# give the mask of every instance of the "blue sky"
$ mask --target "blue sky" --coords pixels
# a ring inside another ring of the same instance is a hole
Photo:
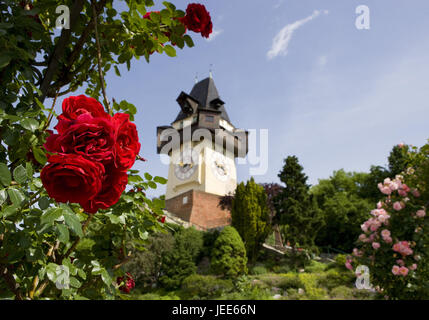
[[[255,177],[256,182],[279,182],[277,175],[282,166],[283,159],[289,155],[296,155],[302,164],[311,184],[316,184],[318,179],[327,178],[336,170],[343,168],[348,171],[368,171],[371,165],[385,165],[392,146],[400,142],[421,146],[429,139],[429,36],[429,2],[425,0],[402,1],[398,0],[323,0],[211,0],[202,2],[211,14],[216,35],[209,41],[192,32],[195,47],[178,50],[177,57],[171,58],[165,55],[153,55],[149,65],[144,60],[134,61],[129,72],[121,68],[122,78],[116,77],[113,71],[107,75],[107,94],[118,101],[125,99],[138,107],[136,121],[142,146],[141,155],[149,161],[135,164],[135,168],[153,175],[167,176],[168,170],[156,153],[156,126],[171,124],[180,109],[175,100],[181,91],[190,92],[197,74],[200,81],[208,75],[212,63],[213,77],[233,125],[242,129],[269,129],[269,167],[265,175]],[[293,32],[287,43],[287,54],[267,55],[277,34],[289,24],[288,30]],[[356,7],[363,4],[370,8],[370,30],[359,30],[355,27]],[[238,181],[249,180],[249,166],[238,165]],[[177,7],[185,9],[188,2],[171,0]],[[165,189],[161,188],[148,194],[161,195]]]

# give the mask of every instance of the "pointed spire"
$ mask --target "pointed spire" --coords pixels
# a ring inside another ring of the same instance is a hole
[[[196,73],[195,78],[195,84],[198,83],[198,73]]]
[[[209,78],[212,79],[213,78],[212,75],[212,68],[213,64],[210,64],[209,73]]]

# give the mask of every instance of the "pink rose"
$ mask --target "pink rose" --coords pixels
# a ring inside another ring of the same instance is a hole
[[[417,264],[416,265],[415,263],[408,268],[411,270],[416,270],[417,268]]]
[[[372,245],[372,247],[376,250],[380,248],[380,243],[377,242],[373,242]]]
[[[420,193],[417,189],[413,189],[412,192],[413,196],[416,197],[420,197]]]
[[[399,211],[403,209],[403,204],[402,206],[401,202],[397,201],[393,204],[393,208],[397,211]]]
[[[360,234],[359,239],[360,241],[364,242],[366,239],[366,235],[364,234]]]
[[[399,273],[399,274],[405,277],[405,275],[406,277],[409,271],[407,267],[403,266],[401,268],[400,266]]]
[[[387,243],[392,243],[392,241],[393,241],[391,237],[390,236],[388,237],[384,237],[383,240]]]
[[[381,231],[381,235],[383,238],[390,237],[391,233],[389,230],[385,229]]]
[[[345,264],[345,267],[350,270],[353,270],[353,268],[350,262],[351,262],[351,260],[347,260]]]
[[[392,273],[395,275],[399,275],[399,273],[400,267],[396,265],[394,265],[392,269]]]
[[[426,215],[425,210],[419,210],[416,212],[416,216],[420,218],[426,217],[424,216]]]

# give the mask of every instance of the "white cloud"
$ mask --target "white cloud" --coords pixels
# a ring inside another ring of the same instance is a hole
[[[292,38],[293,33],[299,28],[308,22],[319,16],[322,13],[318,10],[315,10],[312,15],[303,19],[297,21],[291,24],[289,24],[282,28],[278,33],[273,39],[271,49],[267,53],[267,58],[272,59],[280,55],[286,56],[288,52],[288,47],[290,42]],[[329,11],[328,10],[324,10],[323,13],[328,15]]]
[[[223,34],[223,30],[221,29],[213,29],[212,33],[210,34],[209,38],[208,38],[205,40],[209,42],[213,40],[214,40],[214,38],[221,34],[222,32]]]
[[[317,61],[317,65],[321,68],[325,67],[327,64],[328,63],[328,59],[326,55],[322,55],[324,56],[320,56]]]

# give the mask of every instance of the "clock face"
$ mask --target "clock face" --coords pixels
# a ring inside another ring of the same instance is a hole
[[[177,178],[181,180],[186,180],[190,178],[194,173],[196,170],[198,166],[198,155],[190,149],[185,149],[180,155],[176,164],[175,163],[174,171]]]
[[[230,173],[230,170],[226,157],[221,154],[217,153],[215,153],[212,158],[211,160],[211,164],[212,172],[214,173],[215,177],[222,181],[227,181],[228,178]]]

